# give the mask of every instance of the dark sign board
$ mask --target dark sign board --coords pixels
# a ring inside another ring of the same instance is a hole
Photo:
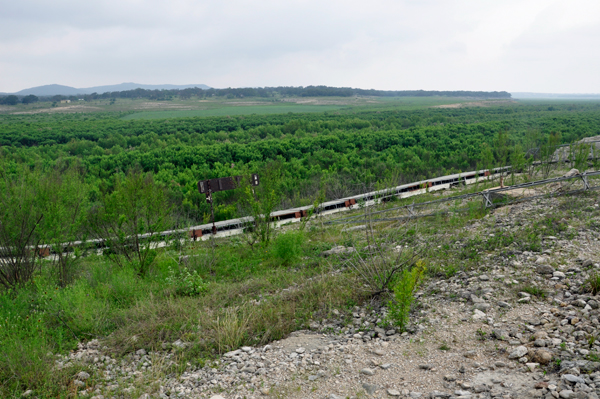
[[[198,189],[200,193],[203,193],[214,192],[230,190],[237,188],[242,178],[241,176],[231,176],[233,177],[215,178],[217,179],[203,180],[198,182]],[[251,178],[251,186],[259,186],[259,178],[257,174],[253,174]]]

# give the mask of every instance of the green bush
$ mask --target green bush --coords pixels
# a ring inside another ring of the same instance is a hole
[[[389,318],[391,322],[402,330],[404,329],[408,321],[411,306],[414,301],[414,293],[420,283],[426,269],[422,261],[418,261],[414,267],[410,270],[405,270],[401,275],[397,283],[394,288],[394,300],[389,302]]]
[[[273,248],[273,253],[276,258],[281,261],[282,264],[288,265],[300,256],[302,252],[302,248],[306,238],[302,231],[289,231],[285,233],[278,235],[275,240]]]
[[[203,280],[196,270],[190,271],[186,266],[182,270],[176,271],[173,268],[169,267],[169,275],[165,280],[167,284],[175,288],[176,294],[180,296],[199,296],[206,292],[209,284]]]

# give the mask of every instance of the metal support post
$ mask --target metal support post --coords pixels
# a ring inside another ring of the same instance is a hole
[[[483,192],[482,195],[484,198],[485,204],[483,205],[487,208],[490,207],[494,207],[493,206],[492,202],[490,198],[490,193],[488,192]]]
[[[588,181],[588,176],[585,174],[584,173],[581,177],[583,181],[584,185],[584,190],[589,190],[590,188]]]

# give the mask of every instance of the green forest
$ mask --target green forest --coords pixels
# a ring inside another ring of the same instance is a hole
[[[152,120],[122,120],[124,113],[96,113],[17,115],[0,116],[0,162],[3,175],[19,174],[25,168],[45,173],[75,167],[89,188],[89,198],[92,202],[114,187],[115,179],[133,169],[152,174],[155,180],[166,189],[171,202],[191,224],[205,220],[208,210],[204,197],[197,192],[196,182],[203,179],[260,172],[268,164],[277,163],[281,169],[282,206],[311,204],[323,184],[328,200],[342,193],[355,193],[363,186],[390,179],[400,183],[471,169],[484,164],[490,166],[507,162],[494,148],[499,136],[507,137],[503,144],[524,151],[540,146],[553,133],[560,133],[560,142],[568,143],[587,136],[597,135],[600,118],[600,104],[592,102],[573,103],[518,103],[493,107],[467,107],[450,109],[430,108],[416,110],[370,109],[353,108],[332,112],[298,114],[258,115]],[[220,193],[216,195],[217,221],[237,216],[235,193]],[[491,150],[493,159],[485,154]]]

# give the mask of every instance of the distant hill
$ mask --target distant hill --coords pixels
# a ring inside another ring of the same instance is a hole
[[[512,97],[516,99],[600,99],[600,94],[592,94],[572,93],[568,94],[554,93],[543,93],[521,92],[512,92]]]
[[[170,90],[192,88],[197,87],[203,89],[210,89],[209,86],[202,84],[176,85],[171,84],[155,85],[149,85],[134,83],[123,83],[115,85],[98,86],[86,88],[75,88],[68,86],[54,84],[35,87],[22,90],[13,94],[20,96],[24,96],[32,94],[38,96],[44,96],[63,95],[67,96],[74,95],[82,95],[95,93],[100,94],[107,92],[125,91],[140,88],[148,90]],[[10,93],[1,93],[5,95]]]

